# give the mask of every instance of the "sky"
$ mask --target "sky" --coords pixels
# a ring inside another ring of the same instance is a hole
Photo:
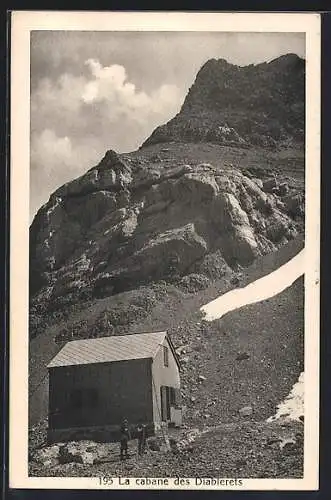
[[[50,194],[61,185],[79,176],[99,162],[109,148],[121,153],[136,150],[158,125],[165,123],[179,112],[188,90],[201,66],[210,58],[223,58],[231,63],[243,66],[268,61],[287,53],[296,53],[301,57],[305,57],[305,41],[303,33],[241,33],[207,32],[124,32],[32,31],[31,35],[30,84],[31,89],[30,110],[31,143],[30,148],[30,220],[41,205],[48,201]]]

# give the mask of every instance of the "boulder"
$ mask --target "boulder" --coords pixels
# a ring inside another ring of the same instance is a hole
[[[161,444],[159,439],[155,438],[151,438],[147,440],[147,442],[148,448],[152,451],[161,451]]]
[[[197,172],[185,174],[174,184],[174,196],[177,200],[182,198],[183,202],[192,204],[209,203],[217,196],[219,189],[214,177],[214,176],[198,170]]]
[[[251,197],[246,190],[244,186],[242,186],[240,194],[240,204],[242,208],[247,214],[251,212],[253,212],[252,211],[254,207],[253,202]]]
[[[47,467],[53,467],[60,464],[73,463],[78,463],[88,465],[92,465],[107,454],[107,450],[102,449],[102,445],[95,444],[92,447],[91,442],[81,441],[79,442],[69,442],[64,444],[59,443],[52,446],[39,449],[32,455],[32,460],[37,462]]]
[[[292,194],[283,198],[283,202],[285,203],[288,214],[293,217],[302,216],[304,212],[304,203],[302,195],[298,194]]]
[[[295,453],[296,451],[296,439],[293,437],[285,437],[280,440],[279,447],[284,453],[289,453],[287,454]]]
[[[266,229],[266,237],[272,242],[276,243],[281,241],[288,233],[288,221],[284,218],[276,214],[269,218],[269,222]]]
[[[46,467],[53,467],[59,464],[60,463],[59,459],[59,455],[60,445],[56,444],[54,445],[49,447],[41,448],[35,451],[32,455],[32,460],[36,462],[41,464]]]
[[[246,352],[242,352],[244,353],[238,353],[238,356],[237,354],[236,360],[239,361],[246,360],[250,358],[250,355]]]
[[[252,178],[252,180],[259,188],[260,189],[262,190],[263,188],[263,183],[262,179],[258,178]]]
[[[59,464],[72,463],[72,462],[87,465],[92,465],[98,462],[102,458],[107,457],[108,451],[102,444],[98,444],[88,441],[79,441],[75,442],[69,442],[61,446],[59,450]]]
[[[283,196],[287,195],[289,191],[289,187],[287,183],[285,181],[284,183],[280,183],[278,187],[278,192],[279,196]]]
[[[82,453],[84,453],[73,443],[68,443],[68,444],[61,446],[59,452],[59,460],[60,464],[73,463],[71,462],[79,463],[83,463]]]
[[[252,415],[253,414],[253,410],[252,406],[246,406],[239,409],[239,415],[242,417],[247,417]]]
[[[232,193],[227,193],[223,195],[225,207],[225,211],[227,214],[233,226],[244,226],[249,225],[249,221],[247,213],[242,209],[238,200]]]
[[[154,276],[158,275],[159,277],[167,275],[172,269],[179,272],[187,268],[194,262],[205,254],[207,250],[207,243],[196,231],[194,223],[190,223],[182,227],[171,229],[163,233],[159,233],[155,238],[151,239],[139,250],[133,255],[132,262],[142,267],[140,272],[153,272]]]
[[[234,233],[230,241],[233,240],[232,249],[232,259],[235,259],[235,262],[244,265],[248,265],[254,261],[254,260],[260,253],[256,239],[253,230],[249,224],[248,224],[234,228]]]

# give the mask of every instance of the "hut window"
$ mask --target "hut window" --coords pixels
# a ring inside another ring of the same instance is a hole
[[[169,347],[163,346],[164,362],[164,366],[169,366],[169,355],[168,348]]]

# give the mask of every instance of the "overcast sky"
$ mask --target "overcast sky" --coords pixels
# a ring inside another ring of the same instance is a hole
[[[52,191],[64,183],[81,175],[100,160],[108,148],[123,153],[137,149],[158,125],[166,122],[178,112],[189,88],[194,81],[197,71],[209,58],[224,58],[229,62],[239,65],[268,61],[282,54],[295,53],[304,58],[305,45],[304,34],[296,33],[291,34],[179,32],[83,32],[39,31],[31,33],[31,142],[30,217],[34,215],[39,207],[47,201]]]

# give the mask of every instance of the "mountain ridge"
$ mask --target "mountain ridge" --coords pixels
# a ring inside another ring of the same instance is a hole
[[[152,144],[172,141],[207,141],[219,144],[236,144],[242,147],[255,145],[275,148],[289,143],[304,144],[305,61],[295,54],[287,54],[266,62],[254,65],[240,66],[229,63],[224,59],[212,59],[207,61],[198,72],[194,83],[190,88],[179,113],[167,123],[156,128],[149,138],[143,143],[142,147]]]

